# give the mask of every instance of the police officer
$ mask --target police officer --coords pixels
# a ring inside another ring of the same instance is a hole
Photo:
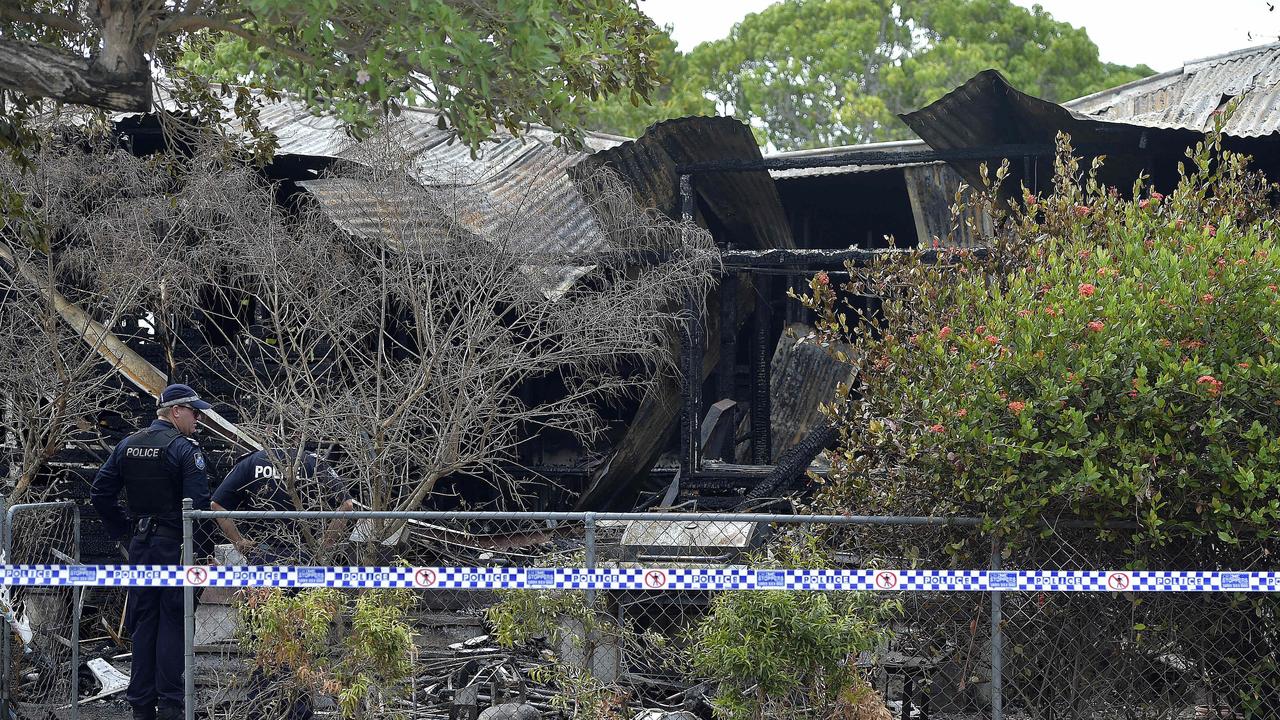
[[[209,490],[205,460],[198,446],[190,439],[203,412],[211,407],[188,385],[176,384],[165,387],[159,399],[157,418],[150,426],[120,441],[95,477],[91,489],[91,501],[109,533],[119,541],[129,536],[129,562],[136,564],[176,565],[181,563],[182,530],[181,507],[184,496],[192,499],[195,509],[209,508]],[[126,622],[132,638],[133,650],[130,682],[126,695],[135,720],[179,720],[183,715],[183,594],[180,588],[131,587],[128,592]],[[126,489],[128,512],[116,502],[121,488]]]
[[[342,511],[352,510],[353,503],[334,470],[321,462],[315,453],[276,448],[251,453],[240,458],[213,494],[212,505],[213,510],[264,510],[287,511],[312,509],[317,505]],[[288,520],[259,520],[238,524],[233,518],[219,518],[218,523],[227,539],[253,564],[273,564],[286,560],[299,561],[303,559],[298,547],[296,523]],[[324,547],[333,547],[344,524],[340,519],[329,522],[323,538]],[[293,483],[286,482],[286,471],[293,466]]]
[[[306,509],[314,501],[323,506],[346,511],[353,509],[353,501],[343,487],[333,469],[322,464],[314,453],[277,448],[266,451],[257,451],[240,458],[215,491],[211,505],[214,510],[264,510],[287,511]],[[302,563],[308,553],[302,553],[295,522],[284,519],[258,520],[239,523],[230,518],[219,518],[218,523],[224,534],[251,564]],[[279,686],[278,675],[255,668],[250,678],[247,692],[248,720],[287,718],[291,720],[310,720],[314,715],[310,697],[299,689]],[[328,524],[323,539],[324,548],[333,547],[344,526],[344,521],[335,519]],[[287,482],[291,466],[293,483]]]

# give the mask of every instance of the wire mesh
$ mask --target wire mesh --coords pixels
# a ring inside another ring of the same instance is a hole
[[[970,719],[1000,717],[1011,720],[1269,718],[1277,714],[1276,598],[1260,593],[1001,592],[1003,709],[998,715],[993,700],[992,595],[969,591],[878,593],[714,590],[300,590],[255,588],[204,591],[197,614],[198,706],[207,717],[363,717],[523,719],[525,713],[580,718],[711,718],[714,707],[746,702],[766,716]],[[943,569],[987,568],[991,562],[991,539],[972,526],[790,523],[697,518],[532,520],[514,514],[471,519],[407,520],[389,543],[374,543],[400,521],[349,521],[335,532],[331,519],[287,520],[240,528],[246,537],[271,539],[251,548],[247,563],[475,567],[715,568],[736,567]],[[1275,547],[1220,547],[1208,542],[1168,548],[1144,547],[1123,530],[1078,529],[1002,546],[998,563],[1005,569],[1036,570],[1129,568],[1275,570]],[[761,694],[765,679],[738,681],[707,669],[726,619],[781,611],[775,620],[796,630],[777,637],[751,628],[733,652],[759,653],[797,681]],[[360,643],[401,631],[412,641],[395,647],[408,664],[375,664]],[[279,626],[317,621],[314,647],[291,654],[278,648]],[[823,667],[793,659],[825,643],[835,643],[846,655]],[[233,548],[223,545],[215,562],[239,564]]]
[[[6,587],[0,587],[0,601],[12,615],[5,642],[7,675],[5,682],[9,707],[19,717],[59,718],[78,717],[78,633],[80,590],[70,587]],[[73,502],[14,505],[9,511],[5,556],[9,563],[79,565],[78,508]]]

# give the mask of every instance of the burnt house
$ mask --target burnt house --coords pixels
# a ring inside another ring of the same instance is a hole
[[[499,138],[476,157],[438,128],[432,113],[407,111],[403,126],[423,184],[450,173],[469,174],[477,191],[498,198],[520,192],[535,200],[531,210],[549,217],[545,251],[566,257],[556,292],[577,282],[572,255],[590,247],[593,229],[582,180],[595,168],[610,167],[622,178],[638,203],[674,218],[690,217],[709,230],[721,252],[724,271],[708,299],[690,299],[690,310],[706,308],[683,341],[681,368],[685,380],[665,383],[649,398],[611,410],[615,429],[594,453],[552,437],[530,446],[519,461],[540,509],[622,509],[662,507],[708,510],[757,508],[800,487],[809,468],[834,439],[817,409],[848,371],[811,346],[795,346],[808,318],[785,294],[819,270],[840,271],[845,260],[857,261],[893,243],[905,247],[940,240],[970,245],[972,238],[950,236],[949,204],[961,181],[975,181],[979,162],[1011,161],[1012,184],[1039,190],[1051,175],[1054,137],[1067,131],[1081,155],[1107,155],[1103,180],[1125,190],[1142,171],[1159,187],[1171,186],[1179,159],[1231,102],[1237,105],[1224,128],[1229,148],[1250,153],[1269,176],[1280,177],[1280,114],[1272,110],[1280,80],[1280,44],[1189,62],[1184,67],[1060,105],[1021,93],[995,71],[983,72],[934,103],[902,118],[922,140],[763,155],[746,125],[732,118],[686,118],[658,123],[636,140],[590,133],[581,152],[553,147],[551,131],[533,127],[524,138]],[[279,185],[279,203],[314,202],[337,228],[352,235],[377,232],[347,206],[353,193],[325,171],[349,156],[352,145],[335,119],[314,116],[297,105],[278,103],[263,109],[263,124],[280,138],[278,156],[264,172]],[[143,364],[123,364],[122,382],[139,386],[137,416],[147,415],[158,378],[145,368],[163,366],[164,350],[148,324],[139,319],[110,329]],[[60,492],[83,498],[88,480],[103,456],[80,448],[56,466],[51,482],[65,481]],[[162,144],[157,125],[144,115],[119,119],[119,136],[137,153],[151,152]],[[217,434],[229,443],[215,462],[215,473],[227,471],[236,436],[231,416]],[[138,418],[110,418],[105,424],[107,439],[122,437]],[[216,378],[186,377],[214,398],[221,396]],[[467,498],[474,507],[502,505],[500,494]],[[484,233],[488,219],[481,214],[468,220],[473,232]]]

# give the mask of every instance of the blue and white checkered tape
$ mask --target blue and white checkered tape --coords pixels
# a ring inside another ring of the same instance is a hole
[[[299,587],[491,590],[501,589],[658,591],[783,590],[884,591],[1129,592],[1280,592],[1280,571],[1240,571],[920,570],[694,568],[515,568],[374,566],[370,567],[115,565],[0,565],[0,584],[9,586],[250,587]]]

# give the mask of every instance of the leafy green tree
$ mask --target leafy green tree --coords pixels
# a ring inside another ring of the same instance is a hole
[[[585,112],[584,100],[618,92],[638,100],[647,99],[660,80],[656,70],[660,35],[632,0],[512,0],[495,4],[470,0],[416,0],[412,2],[259,0],[96,0],[9,0],[0,6],[0,129],[11,143],[18,140],[24,122],[52,101],[119,111],[151,111],[157,79],[164,78],[181,109],[209,119],[219,119],[223,104],[211,81],[232,81],[241,87],[234,106],[238,115],[249,117],[259,96],[249,91],[289,92],[305,100],[314,111],[336,115],[358,132],[372,126],[379,114],[409,103],[431,107],[466,141],[475,146],[501,127],[516,133],[523,123],[540,122],[574,139]]]
[[[1067,100],[1152,73],[1146,66],[1131,68],[1101,62],[1085,30],[1056,20],[1041,8],[1026,9],[1004,0],[784,0],[742,20],[726,38],[697,46],[684,61],[669,56],[659,64],[690,77],[669,89],[673,95],[687,95],[683,101],[669,100],[653,109],[658,117],[684,110],[684,105],[710,96],[718,110],[749,120],[767,142],[780,149],[799,149],[913,137],[896,116],[931,102],[981,70],[995,67],[1018,87],[1055,102]],[[624,129],[609,116],[601,124]],[[628,134],[642,130],[633,122]]]
[[[586,107],[590,129],[638,138],[650,125],[665,119],[698,115],[714,115],[717,108],[705,92],[705,85],[701,76],[692,70],[688,55],[679,51],[674,40],[670,36],[671,29],[669,25],[658,33],[653,45],[658,74],[669,81],[651,93],[648,103],[638,94],[619,94],[594,100]]]

